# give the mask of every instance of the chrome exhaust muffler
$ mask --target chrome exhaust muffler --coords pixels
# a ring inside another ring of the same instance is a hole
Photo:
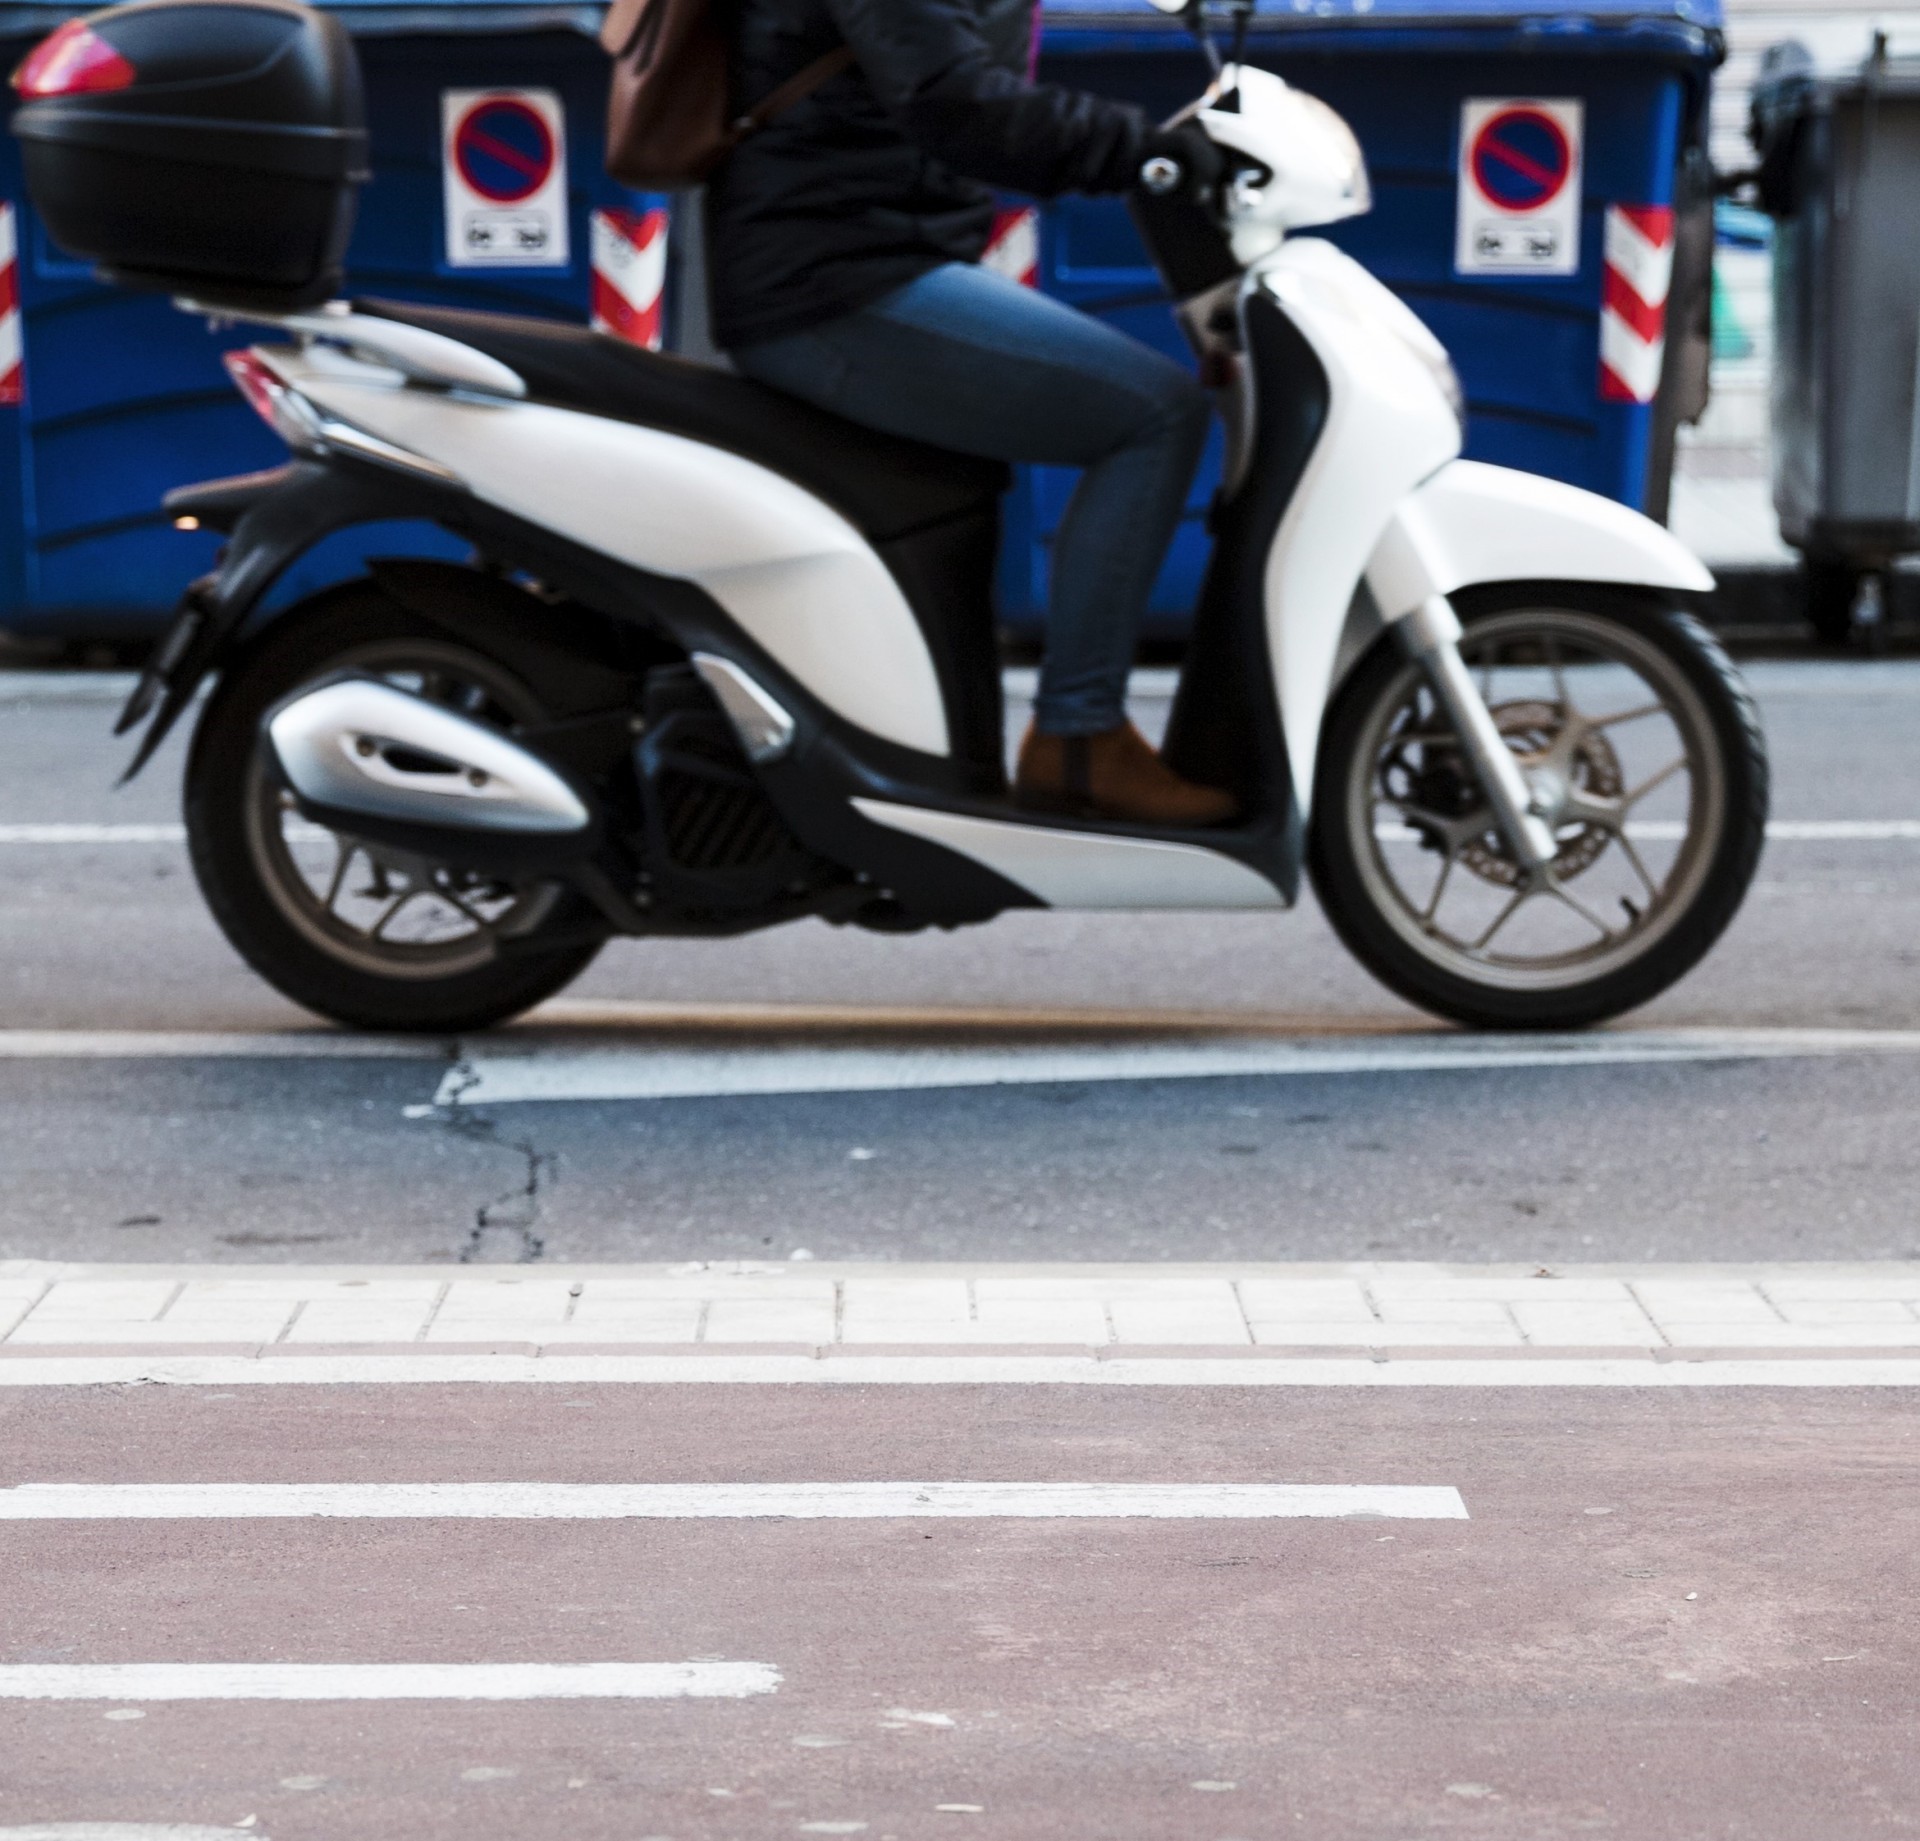
[[[315,823],[474,869],[554,867],[587,854],[599,830],[589,801],[562,772],[498,730],[377,679],[348,676],[296,694],[267,715],[263,727],[273,755],[302,815]]]

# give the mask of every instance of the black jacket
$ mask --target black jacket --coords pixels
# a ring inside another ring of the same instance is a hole
[[[1150,124],[1133,106],[1026,79],[1034,0],[736,0],[732,104],[744,111],[816,58],[845,43],[857,62],[743,142],[708,182],[707,229],[715,339],[729,348],[792,333],[863,306],[944,262],[978,260],[990,232],[993,186],[1035,195],[1124,191],[1138,168]]]

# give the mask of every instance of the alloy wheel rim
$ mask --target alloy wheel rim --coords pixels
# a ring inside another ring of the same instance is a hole
[[[260,880],[281,915],[311,944],[352,970],[390,979],[423,980],[458,977],[494,961],[503,932],[520,933],[537,924],[559,895],[550,885],[521,893],[306,821],[300,816],[276,770],[263,732],[247,767],[243,802],[246,842]],[[476,652],[438,640],[371,641],[329,660],[328,676],[344,670],[374,676],[473,717],[509,728],[540,721],[545,715],[524,687]]]
[[[1726,775],[1704,700],[1674,659],[1632,629],[1579,610],[1544,606],[1496,615],[1471,626],[1461,648],[1561,845],[1546,873],[1530,878],[1514,863],[1418,665],[1410,661],[1391,678],[1369,711],[1340,798],[1365,893],[1399,938],[1436,969],[1485,988],[1548,993],[1588,984],[1624,969],[1653,950],[1691,908],[1726,832]]]

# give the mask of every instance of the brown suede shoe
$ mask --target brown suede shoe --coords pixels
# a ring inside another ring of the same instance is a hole
[[[1189,782],[1173,771],[1130,722],[1098,735],[1064,737],[1044,734],[1029,726],[1019,751],[1014,790],[1015,803],[1029,809],[1082,817],[1101,817],[1170,828],[1203,827],[1221,823],[1234,816],[1235,802],[1227,792]]]

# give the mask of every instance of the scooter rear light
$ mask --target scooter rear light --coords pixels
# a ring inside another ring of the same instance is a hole
[[[295,448],[309,448],[315,444],[317,418],[307,403],[252,349],[240,349],[223,354],[223,363],[238,390],[251,408],[283,440]]]
[[[125,89],[137,81],[135,66],[80,19],[62,25],[33,51],[15,72],[11,83],[24,98],[35,99]]]
[[[250,406],[291,449],[310,455],[346,456],[442,484],[463,486],[458,475],[438,462],[395,445],[320,408],[274,370],[257,350],[249,348],[225,353],[222,360],[236,386]]]
[[[277,400],[283,389],[281,382],[268,366],[251,351],[242,349],[223,354],[223,363],[230,377],[250,407],[270,426],[275,425]]]

